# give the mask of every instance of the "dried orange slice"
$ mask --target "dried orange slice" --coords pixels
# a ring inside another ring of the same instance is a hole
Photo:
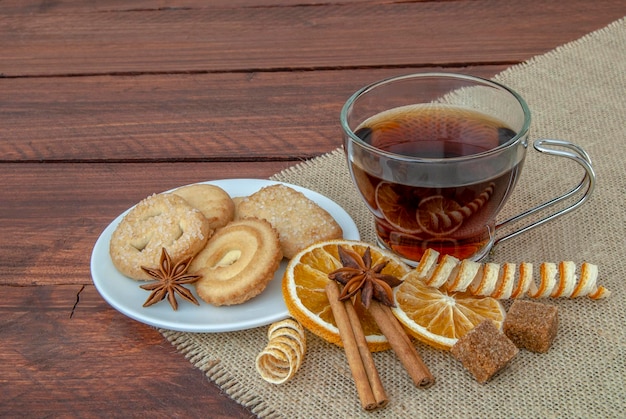
[[[403,278],[404,282],[393,290],[397,307],[391,309],[394,314],[412,336],[429,345],[442,349],[450,349],[456,342],[460,338],[485,319],[491,320],[500,328],[505,317],[505,311],[502,305],[496,300],[490,297],[477,297],[461,293],[447,293],[442,290],[428,286],[414,274],[408,274]]]
[[[440,195],[435,195],[424,199],[420,203],[417,210],[416,222],[423,231],[434,236],[440,236],[450,234],[457,230],[463,223],[464,217],[461,211],[462,207],[455,201],[444,197]]]
[[[376,188],[375,196],[376,204],[385,219],[396,229],[405,233],[416,234],[422,232],[416,218],[416,214],[418,198],[412,199],[407,188],[406,194],[399,190],[402,186],[394,185],[388,182],[381,182]]]
[[[305,328],[329,342],[342,346],[341,339],[325,291],[325,287],[329,280],[327,275],[342,266],[338,254],[338,246],[353,250],[362,256],[368,246],[370,248],[373,266],[384,260],[390,261],[381,273],[392,275],[401,278],[411,269],[396,256],[366,243],[354,241],[340,240],[331,240],[316,243],[304,249],[291,259],[283,276],[282,289],[283,296],[290,315],[300,322]],[[361,321],[368,345],[371,351],[382,351],[390,348],[388,341],[380,331],[371,315],[359,305],[355,305]]]

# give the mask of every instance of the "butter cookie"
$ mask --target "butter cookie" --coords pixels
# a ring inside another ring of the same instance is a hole
[[[200,298],[206,302],[217,306],[239,304],[251,299],[262,292],[273,278],[282,260],[282,254],[277,233],[268,221],[257,219],[246,219],[232,222],[216,232],[208,242],[206,246],[193,260],[189,272],[203,276],[195,284],[196,290]]]
[[[342,238],[343,232],[340,226],[330,214],[302,193],[282,184],[270,185],[239,201],[237,208],[237,218],[242,219],[251,217],[265,219],[278,231],[283,255],[287,258],[291,258],[303,249],[316,242]]]
[[[192,184],[175,189],[172,193],[181,197],[187,201],[191,206],[200,210],[207,219],[212,230],[216,230],[224,226],[235,218],[235,205],[228,193],[218,186],[207,184]]]
[[[200,211],[192,207],[181,197],[171,194],[154,194],[141,201],[127,213],[112,234],[109,250],[114,266],[123,274],[133,279],[140,280],[152,280],[150,276],[142,270],[140,266],[158,266],[163,247],[174,260],[181,260],[196,254],[204,247],[212,231],[207,220]]]

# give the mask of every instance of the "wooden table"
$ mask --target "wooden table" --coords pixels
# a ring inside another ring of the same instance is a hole
[[[0,416],[102,417],[249,417],[250,412],[223,394],[166,341],[157,330],[122,316],[101,298],[92,284],[89,266],[91,250],[98,235],[119,213],[153,192],[203,180],[242,177],[265,178],[296,163],[335,149],[341,144],[338,115],[344,100],[360,86],[389,75],[432,70],[463,72],[486,77],[602,27],[626,14],[623,1],[457,1],[391,2],[356,0],[325,2],[294,0],[215,0],[60,1],[0,0],[0,349]]]

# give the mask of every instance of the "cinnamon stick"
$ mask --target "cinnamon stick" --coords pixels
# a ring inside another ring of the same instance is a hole
[[[359,318],[352,301],[349,299],[343,302],[346,309],[352,328],[363,364],[367,374],[368,378],[376,403],[378,407],[385,407],[388,403],[388,398],[381,381],[373,359],[372,354],[368,346],[364,332]]]
[[[348,363],[351,370],[362,406],[366,410],[373,410],[378,407],[356,342],[356,340],[344,303],[339,300],[339,290],[336,282],[330,280],[325,289],[335,321],[339,330],[341,339],[344,347]]]
[[[370,312],[374,318],[378,326],[389,342],[398,357],[417,387],[422,388],[427,388],[434,384],[434,377],[422,360],[415,347],[402,327],[391,311],[389,307],[374,300],[372,300],[369,307]]]

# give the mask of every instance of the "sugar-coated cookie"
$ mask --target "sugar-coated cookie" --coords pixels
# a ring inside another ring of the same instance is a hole
[[[120,272],[129,277],[138,280],[151,280],[150,276],[142,270],[140,266],[157,267],[162,253],[162,248],[166,248],[173,260],[180,260],[198,253],[205,245],[212,232],[208,221],[201,212],[190,205],[182,198],[173,194],[154,194],[141,201],[127,213],[112,234],[109,250],[114,265]]]
[[[236,218],[241,219],[252,217],[266,220],[278,231],[283,254],[286,258],[291,258],[301,250],[314,243],[320,241],[343,238],[343,232],[336,220],[326,211],[299,191],[281,184],[265,187],[238,202]]]
[[[191,206],[200,210],[207,219],[212,230],[216,230],[224,226],[234,218],[235,214],[235,205],[228,193],[218,186],[207,184],[192,184],[175,189],[173,193],[185,199]]]

